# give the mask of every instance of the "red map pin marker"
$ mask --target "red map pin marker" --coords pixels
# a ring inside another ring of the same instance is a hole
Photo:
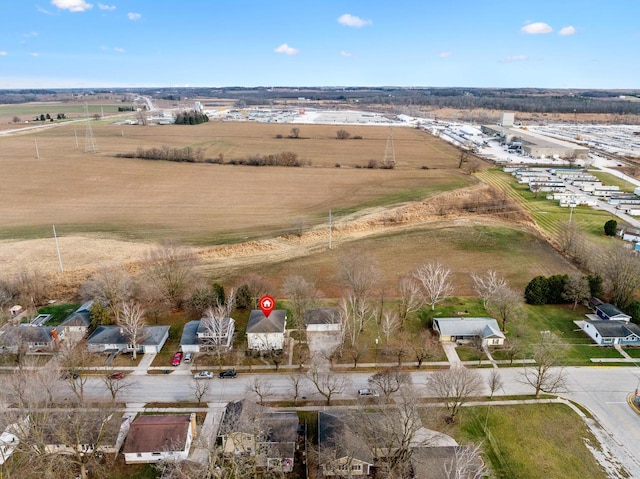
[[[259,306],[265,317],[268,317],[273,310],[275,306],[275,300],[270,296],[266,295],[262,297],[261,297],[259,301]]]

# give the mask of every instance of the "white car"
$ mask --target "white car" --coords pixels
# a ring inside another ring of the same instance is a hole
[[[194,379],[213,379],[213,373],[210,371],[202,371],[200,372],[199,372],[194,375]]]
[[[375,389],[368,388],[358,389],[358,395],[361,396],[365,396],[378,397],[379,395],[378,391]]]

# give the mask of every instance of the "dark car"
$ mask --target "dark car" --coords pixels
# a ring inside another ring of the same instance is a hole
[[[77,379],[79,376],[80,375],[76,372],[63,372],[60,377],[60,379],[66,380],[71,379]]]
[[[219,378],[223,379],[226,378],[234,378],[238,375],[237,374],[235,370],[226,370],[219,373]]]
[[[108,375],[109,379],[113,379],[118,380],[123,379],[125,378],[125,374],[123,372],[115,371],[117,372],[112,372],[112,373]]]

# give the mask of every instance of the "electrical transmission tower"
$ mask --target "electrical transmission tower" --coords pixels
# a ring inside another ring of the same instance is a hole
[[[90,122],[89,114],[88,110],[88,106],[89,105],[85,104],[85,115],[87,119],[86,122],[85,145],[85,153],[97,153],[97,147],[95,138]]]
[[[395,151],[393,139],[392,128],[390,125],[388,135],[383,163],[383,167],[393,169],[395,166],[396,161],[395,156]]]

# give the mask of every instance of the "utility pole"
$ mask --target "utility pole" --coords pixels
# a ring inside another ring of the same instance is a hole
[[[330,209],[329,216],[329,249],[332,249],[332,213]]]
[[[56,232],[55,225],[53,225],[53,231],[56,247],[59,263],[61,273],[62,272],[64,272],[61,257],[58,241],[57,235]]]
[[[39,153],[38,145],[37,143],[37,139],[35,139],[35,145],[36,155],[36,159],[39,159],[40,158]]]

